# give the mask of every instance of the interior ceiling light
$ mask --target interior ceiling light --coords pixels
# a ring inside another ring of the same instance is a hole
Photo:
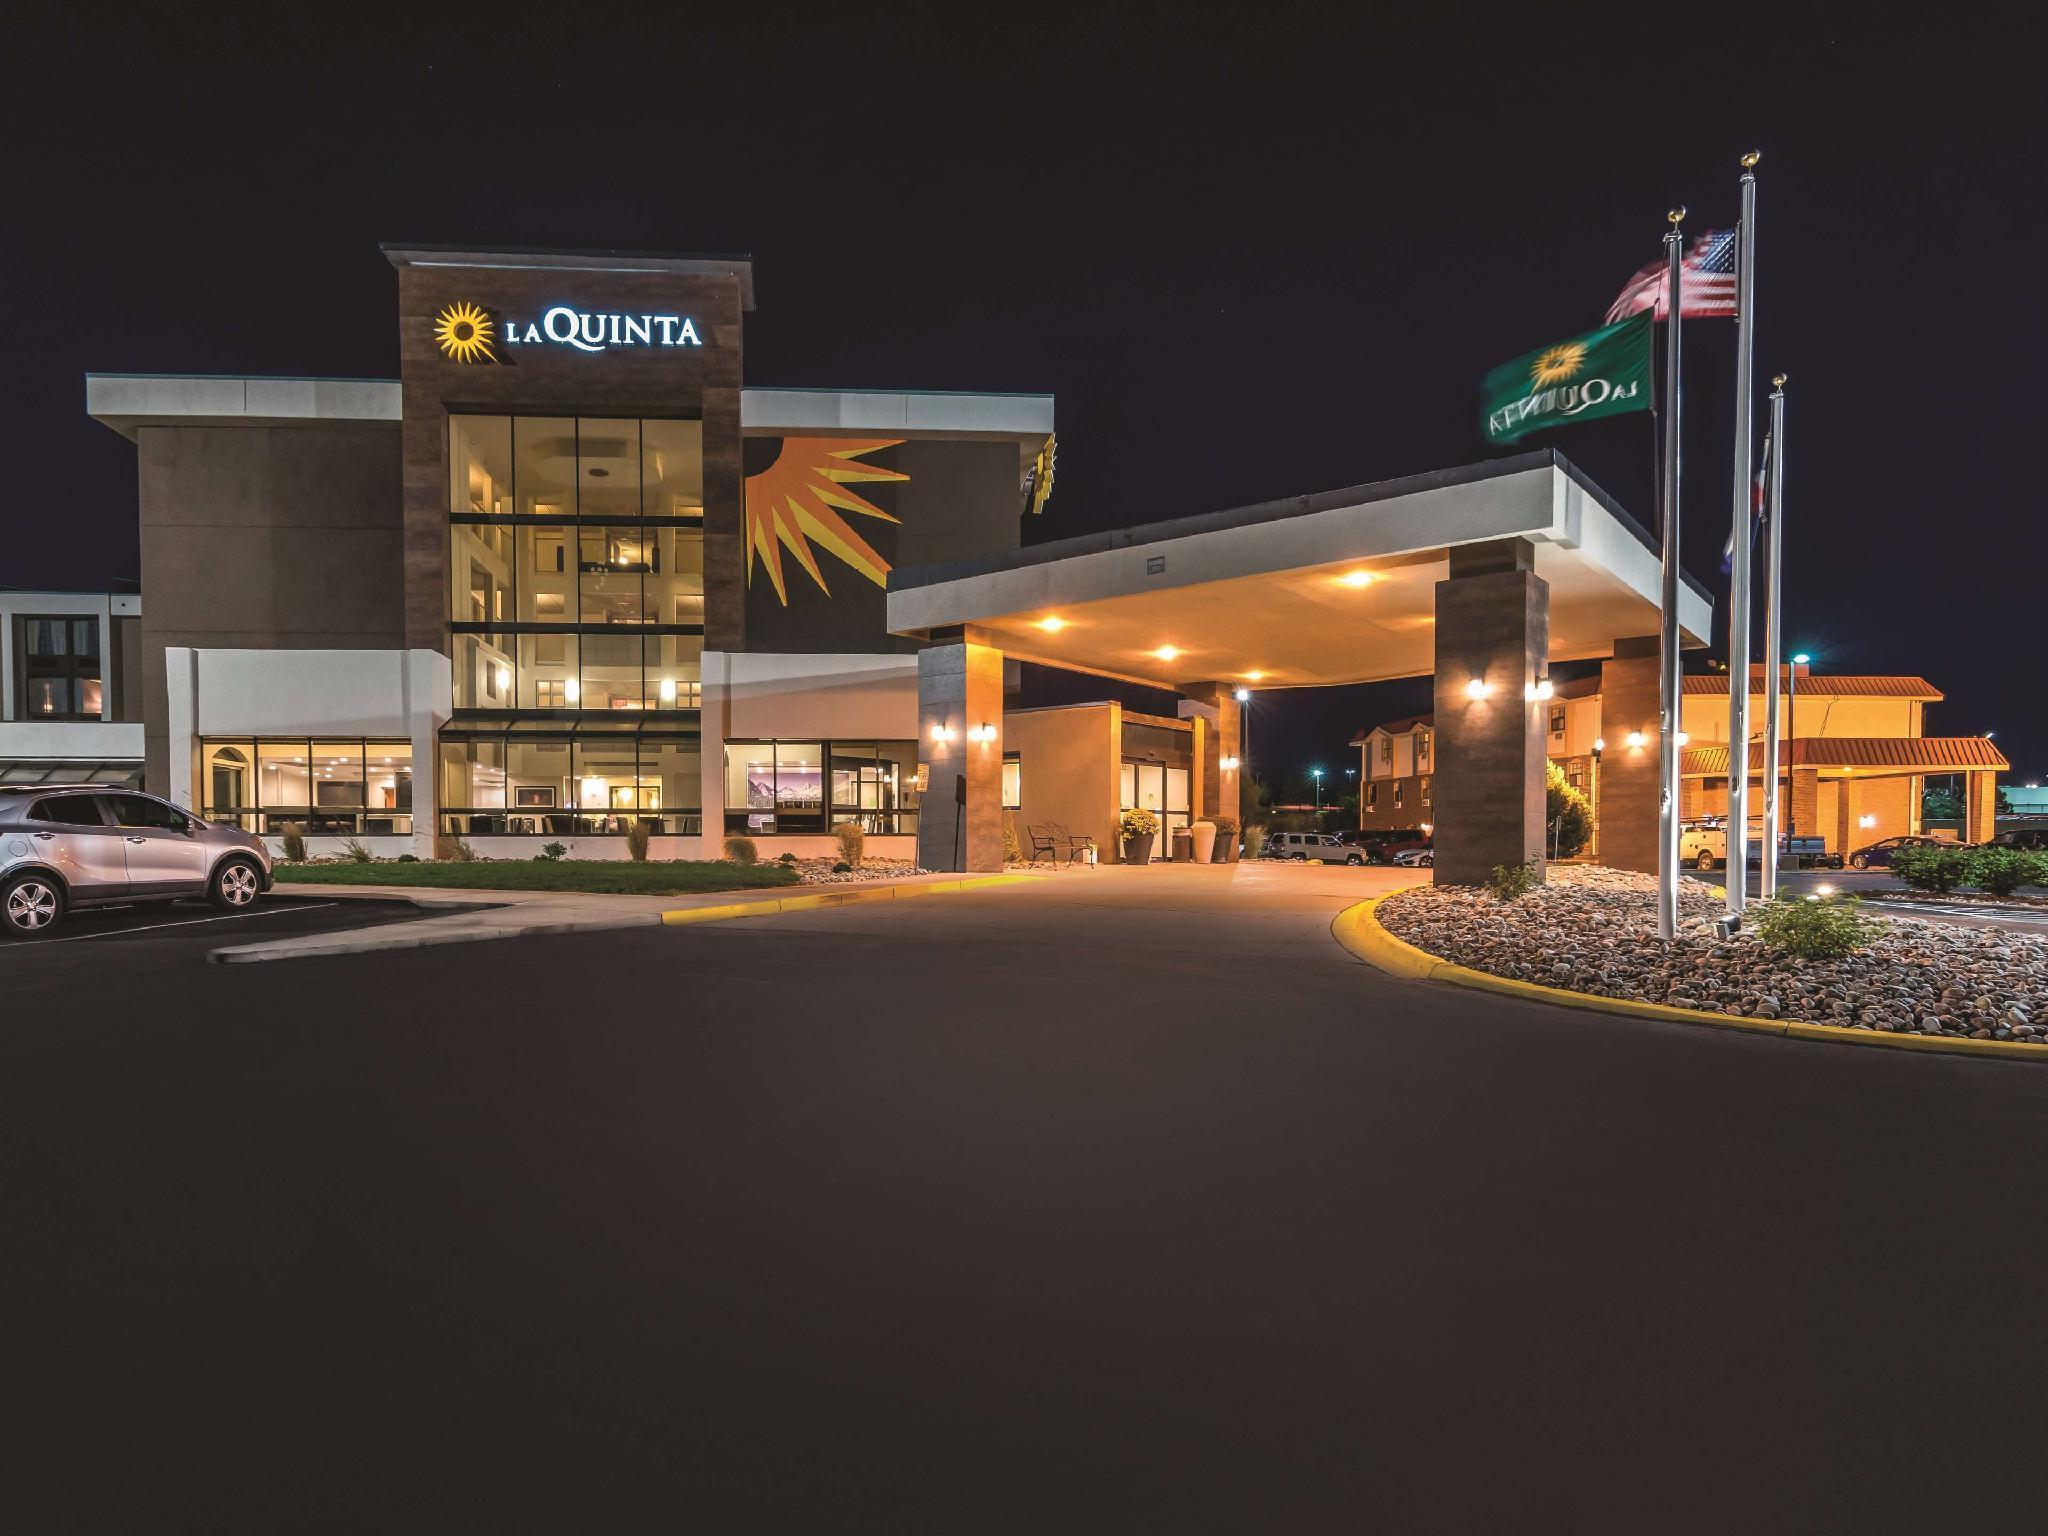
[[[1150,654],[1164,662],[1171,662],[1177,659],[1182,653],[1177,647],[1170,645],[1161,645]]]

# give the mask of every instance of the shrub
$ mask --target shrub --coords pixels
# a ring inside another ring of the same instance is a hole
[[[1024,852],[1014,825],[1006,818],[1003,825],[1003,850],[1005,864],[1024,863]]]
[[[566,845],[558,841],[551,841],[543,846],[540,853],[536,855],[536,862],[556,862],[565,858],[568,851]]]
[[[374,862],[369,850],[356,837],[349,837],[342,846],[341,855],[343,862],[367,864]]]
[[[1593,828],[1591,807],[1584,795],[1570,784],[1562,770],[1554,761],[1546,764],[1546,809],[1548,840],[1553,856],[1561,859],[1574,857],[1591,842]]]
[[[636,819],[628,825],[626,832],[626,842],[629,858],[636,862],[646,862],[648,855],[651,833],[651,826],[646,820]]]
[[[436,839],[435,857],[440,862],[469,863],[478,861],[474,851],[459,835],[442,835]]]
[[[843,861],[835,863],[832,867],[831,872],[837,874],[853,873],[853,866]]]
[[[403,864],[415,864],[421,862],[417,855],[408,852],[403,854],[399,855],[396,862]]]
[[[1246,858],[1255,859],[1260,856],[1268,836],[1268,826],[1264,823],[1248,823],[1244,829],[1243,853]]]
[[[743,866],[752,866],[759,862],[759,848],[752,838],[736,834],[725,837],[723,845],[723,854],[726,859]]]
[[[1778,898],[1758,904],[1755,909],[1756,934],[1767,947],[1805,959],[1838,959],[1867,946],[1883,933],[1883,923],[1862,911],[1860,900],[1853,896],[1838,896],[1826,899]]]
[[[1496,899],[1505,902],[1514,900],[1526,894],[1539,883],[1536,863],[1532,860],[1511,866],[1498,864],[1493,869],[1489,887]]]
[[[281,829],[280,834],[284,859],[288,862],[304,862],[307,857],[303,828],[298,823],[287,823]]]
[[[1972,881],[1976,851],[1956,846],[1930,845],[1908,845],[1892,849],[1890,868],[1893,874],[1912,888],[1946,894],[1957,886]]]
[[[1239,825],[1235,818],[1224,815],[1217,815],[1210,818],[1217,830],[1216,847],[1227,848],[1237,840]]]
[[[2040,853],[2006,848],[1986,848],[1975,851],[1972,875],[1973,883],[1990,893],[2008,897],[2023,886],[2048,884],[2048,857]]]
[[[858,867],[864,860],[864,833],[858,822],[841,822],[833,828],[833,834],[837,843],[841,861],[849,866]]]
[[[1120,832],[1124,838],[1133,838],[1157,834],[1159,824],[1158,817],[1149,810],[1140,807],[1123,810],[1120,820]]]
[[[797,862],[797,856],[792,852],[785,852],[778,856],[778,862],[785,866],[794,866]]]

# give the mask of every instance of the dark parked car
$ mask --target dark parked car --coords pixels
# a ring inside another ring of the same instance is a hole
[[[2022,851],[2048,851],[2048,826],[2030,826],[2010,829],[1999,833],[1981,847]]]
[[[1943,840],[1924,836],[1911,836],[1903,835],[1886,838],[1852,851],[1848,856],[1847,863],[1851,869],[1886,868],[1890,866],[1893,851],[1898,848],[1912,846],[1943,846]]]

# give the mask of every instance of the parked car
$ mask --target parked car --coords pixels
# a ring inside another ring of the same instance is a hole
[[[1894,849],[1910,846],[1943,846],[1946,840],[1916,835],[1902,835],[1882,839],[1851,851],[1846,861],[1851,869],[1889,868]],[[1945,846],[1960,846],[1948,842]]]
[[[2002,831],[1979,847],[2022,851],[2039,851],[2048,850],[2048,826],[2029,826]]]
[[[1393,855],[1392,863],[1399,867],[1433,867],[1433,845],[1405,848]]]
[[[1704,871],[1725,867],[1727,859],[1725,818],[1713,818],[1689,824],[1681,828],[1679,863]],[[1781,833],[1778,842],[1781,863],[1788,868],[1794,859],[1804,868],[1841,868],[1840,855],[1827,855],[1824,838],[1812,835],[1796,837]],[[1746,850],[1746,864],[1760,868],[1762,861],[1761,828],[1752,827]]]
[[[167,801],[139,792],[90,786],[0,789],[0,932],[11,938],[38,938],[59,923],[67,911],[99,906],[204,896],[226,912],[245,910],[272,884],[272,861],[261,839],[237,827],[204,822]]]
[[[1301,862],[1310,861],[1361,866],[1368,861],[1364,849],[1347,845],[1335,834],[1291,832],[1277,832],[1268,837],[1261,857]]]

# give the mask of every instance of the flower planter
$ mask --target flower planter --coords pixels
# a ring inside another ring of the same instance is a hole
[[[1148,864],[1151,860],[1152,850],[1156,834],[1148,833],[1126,838],[1123,843],[1123,859],[1125,863],[1140,864]]]

